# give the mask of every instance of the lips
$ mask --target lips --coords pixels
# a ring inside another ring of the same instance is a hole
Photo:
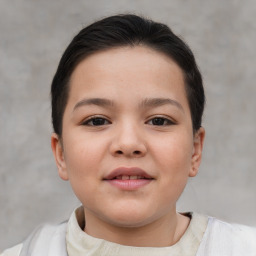
[[[139,179],[153,179],[153,177],[148,174],[148,173],[141,169],[136,167],[126,168],[128,167],[121,167],[114,170],[108,175],[103,179],[106,180],[112,180],[114,179],[123,180],[134,179],[132,180]]]
[[[154,179],[154,178],[143,170],[139,168],[135,167],[130,168],[122,167],[121,167],[114,170],[108,175],[103,179],[103,180],[112,186],[116,188],[121,190],[132,191],[137,190],[151,183]]]

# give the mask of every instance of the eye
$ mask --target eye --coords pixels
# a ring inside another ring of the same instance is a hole
[[[162,117],[156,117],[151,119],[147,122],[147,123],[151,125],[158,126],[174,125],[175,124],[172,120]]]
[[[110,123],[106,118],[100,117],[92,117],[88,119],[83,122],[82,125],[91,126],[101,126],[110,124]]]

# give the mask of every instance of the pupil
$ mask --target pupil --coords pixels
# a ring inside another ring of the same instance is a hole
[[[104,123],[104,119],[102,118],[96,118],[94,119],[93,120],[93,125],[103,125]]]
[[[164,119],[162,118],[156,118],[152,120],[153,124],[156,125],[163,125],[164,123]]]

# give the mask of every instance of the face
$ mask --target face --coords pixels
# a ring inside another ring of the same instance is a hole
[[[176,212],[175,205],[185,186],[189,176],[195,176],[199,167],[204,134],[203,128],[193,135],[192,123],[189,106],[186,96],[182,71],[170,58],[149,48],[137,46],[133,48],[127,47],[113,49],[94,54],[83,60],[76,68],[71,76],[69,97],[63,118],[63,131],[61,141],[56,134],[52,134],[52,147],[56,160],[60,177],[65,180],[69,180],[76,195],[83,204],[87,223],[91,221],[99,222],[120,227],[139,227],[164,218]]]

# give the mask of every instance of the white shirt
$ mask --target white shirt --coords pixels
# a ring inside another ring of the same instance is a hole
[[[182,237],[177,243],[172,246],[166,247],[140,247],[126,246],[114,243],[101,239],[90,236],[81,229],[84,225],[84,220],[79,216],[83,216],[83,214],[79,214],[79,208],[72,215],[68,223],[67,230],[66,238],[68,255],[71,256],[91,255],[95,256],[99,255],[100,256],[108,255],[115,256],[140,256],[144,255],[151,256],[173,256],[171,255],[180,256],[195,256],[203,237],[205,231],[207,226],[208,218],[207,216],[196,214],[192,214],[192,218],[188,227],[186,231]]]
[[[83,215],[78,215],[79,207],[71,216],[68,222],[57,226],[46,226],[37,233],[36,240],[33,240],[33,246],[30,250],[32,256],[63,256],[68,254],[70,256],[95,256],[99,255],[102,256],[106,255],[117,256],[138,256],[142,255],[153,256],[206,256],[256,256],[256,229],[240,225],[231,224],[206,216],[193,213],[191,221],[186,231],[179,241],[172,246],[166,247],[134,247],[121,245],[90,236],[84,232],[81,227],[84,222]],[[27,255],[22,243],[18,245],[5,251],[1,256],[18,256],[22,250],[25,256]]]

